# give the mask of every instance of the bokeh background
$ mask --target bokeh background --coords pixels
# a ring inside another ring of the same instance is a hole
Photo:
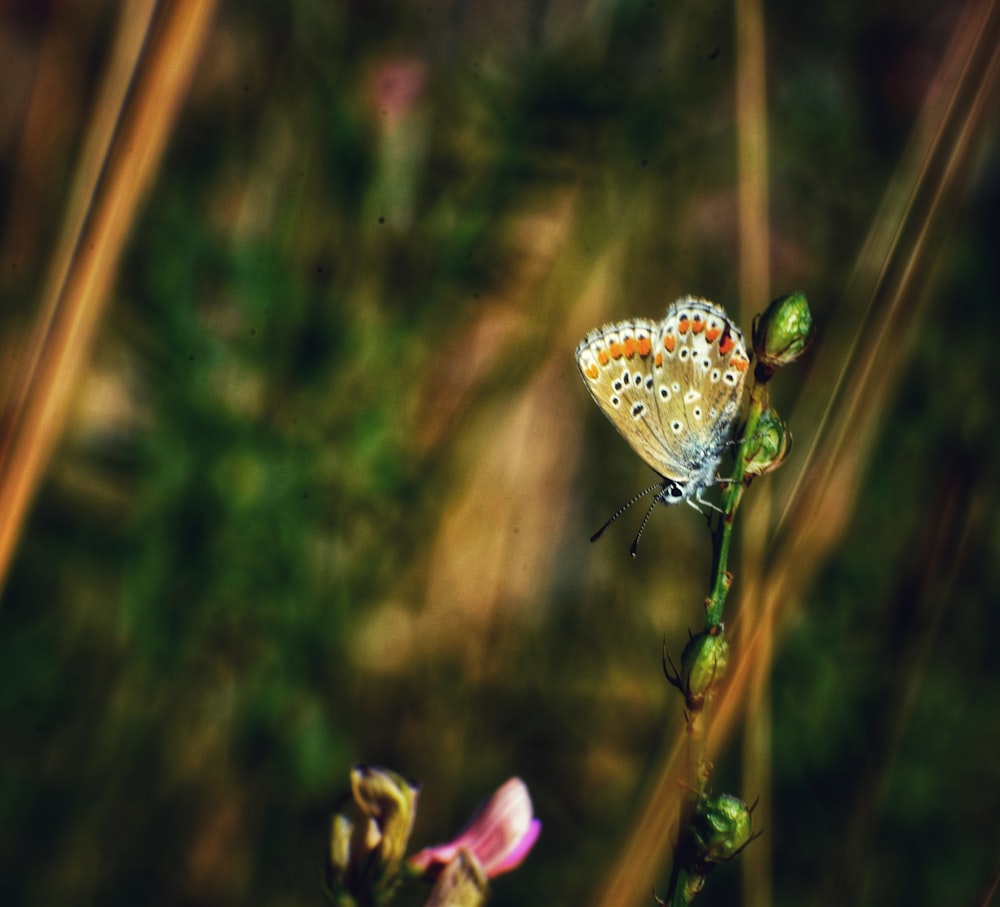
[[[769,299],[742,296],[737,87],[748,69],[727,3],[563,0],[298,1],[217,6],[149,191],[139,197],[124,250],[44,471],[18,533],[0,604],[0,903],[320,905],[328,820],[356,760],[390,767],[423,783],[414,845],[449,839],[486,795],[515,773],[528,782],[544,832],[524,867],[494,883],[493,904],[648,904],[669,876],[670,823],[635,870],[638,820],[654,800],[684,724],[682,702],[661,676],[661,642],[679,652],[708,588],[711,547],[704,520],[686,506],[655,513],[634,561],[627,554],[642,509],[627,514],[593,546],[589,534],[653,477],[593,406],[574,368],[573,349],[589,328],[632,315],[656,317],[680,294],[704,295],[724,305],[745,327]],[[769,588],[765,699],[720,735],[713,788],[761,799],[764,835],[744,856],[766,880],[744,887],[738,865],[718,870],[700,904],[981,904],[1000,856],[1000,732],[997,340],[1000,336],[996,55],[1000,40],[994,3],[767,4],[763,51],[748,66],[766,81],[766,223],[771,294],[805,290],[819,328],[811,354],[773,381],[773,400],[797,439],[787,466],[752,485],[727,620],[747,646]],[[115,43],[143,4],[56,1],[0,4],[0,302],[4,444],[0,483],[11,481],[10,445],[32,393],[24,368],[88,133],[102,111]],[[743,753],[761,735],[770,757],[748,786]]]

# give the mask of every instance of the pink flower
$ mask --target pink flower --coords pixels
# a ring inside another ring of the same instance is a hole
[[[376,109],[384,116],[391,120],[396,120],[412,111],[417,105],[423,95],[427,80],[427,66],[421,59],[413,57],[399,57],[387,60],[378,65],[369,82],[369,94]]]
[[[463,850],[472,855],[488,878],[493,878],[520,865],[534,844],[540,832],[541,822],[533,817],[533,808],[527,787],[521,779],[514,777],[501,786],[481,808],[466,828],[451,842],[422,850],[407,860],[411,867],[433,878]]]

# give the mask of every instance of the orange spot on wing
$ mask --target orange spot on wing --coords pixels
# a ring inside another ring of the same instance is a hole
[[[585,374],[592,379],[597,379],[599,372],[597,365],[591,364],[586,370]]]
[[[689,320],[687,316],[681,316],[678,325],[678,331],[681,335],[687,333],[689,326]]]
[[[636,348],[636,346],[634,338],[629,336],[625,338],[623,343],[625,355],[626,357],[631,359],[634,355]]]
[[[747,359],[736,356],[729,362],[736,370],[742,372],[746,371],[749,363]]]
[[[721,331],[719,327],[713,326],[707,326],[705,332],[705,337],[710,343],[715,341],[715,340],[719,335]]]
[[[612,358],[617,359],[621,358],[623,351],[622,346],[620,342],[615,341],[609,344],[609,351]]]
[[[728,354],[735,346],[735,342],[732,336],[727,333],[720,342],[720,353],[724,356]]]
[[[697,334],[704,330],[705,326],[704,322],[700,318],[695,318],[692,322],[692,332]]]
[[[649,337],[643,336],[638,338],[637,345],[638,351],[641,357],[645,357],[650,354],[652,347],[651,342]]]
[[[658,368],[662,366],[663,359],[662,352],[657,352],[654,361],[654,366]]]
[[[675,350],[676,343],[676,339],[674,335],[670,334],[664,336],[663,345],[666,350],[671,353]]]
[[[609,356],[607,351],[603,349],[597,351],[597,357],[598,361],[601,366],[606,366],[609,361]]]

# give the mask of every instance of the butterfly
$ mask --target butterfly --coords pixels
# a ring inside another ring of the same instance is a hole
[[[659,503],[671,504],[686,501],[699,510],[705,489],[715,481],[720,460],[739,416],[746,374],[750,361],[742,333],[721,307],[703,298],[687,296],[672,304],[661,321],[639,318],[607,325],[588,333],[576,348],[576,361],[586,387],[601,410],[632,448],[663,479],[629,501],[591,538],[595,541],[618,516],[644,495],[659,489],[644,519],[632,547],[633,555],[652,510]]]

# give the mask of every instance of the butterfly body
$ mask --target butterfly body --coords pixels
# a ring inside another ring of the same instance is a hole
[[[715,481],[720,460],[738,417],[749,359],[742,334],[721,307],[698,297],[684,297],[669,307],[662,321],[639,318],[607,325],[590,332],[577,346],[576,361],[587,388],[602,411],[639,456],[664,479],[657,500],[669,503],[701,499],[703,491]]]

